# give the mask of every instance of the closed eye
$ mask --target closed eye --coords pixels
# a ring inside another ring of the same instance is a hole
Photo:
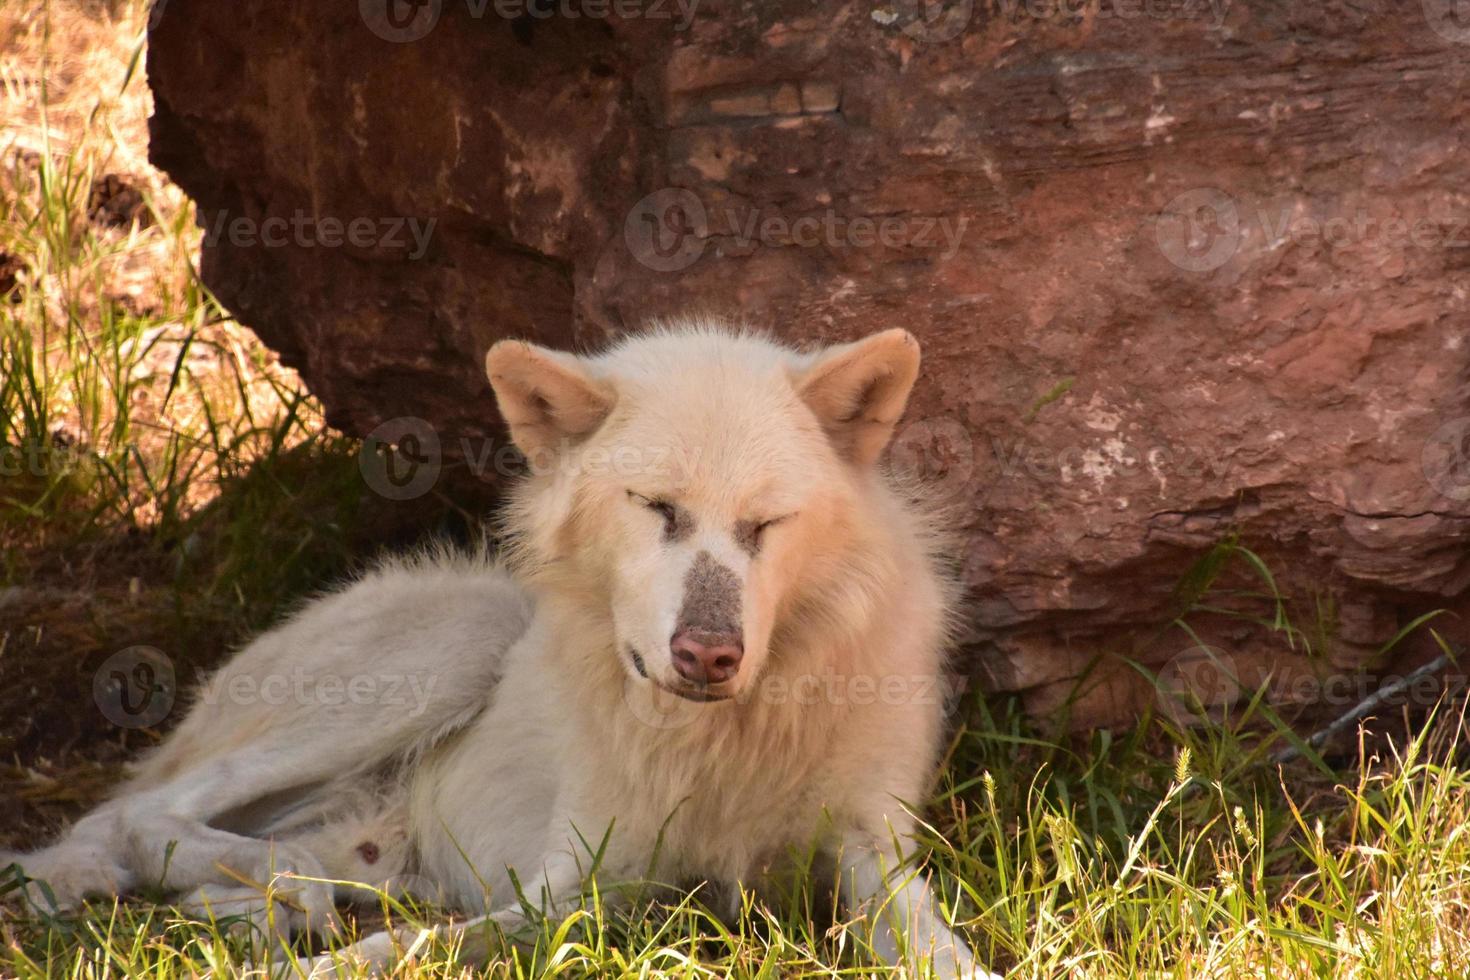
[[[747,520],[738,522],[735,529],[735,536],[738,544],[748,553],[753,556],[759,552],[764,541],[765,533],[771,528],[787,521],[796,516],[792,513],[777,517],[761,520]]]
[[[642,506],[663,518],[665,535],[671,538],[679,533],[681,512],[678,507],[671,502],[663,499],[647,497],[630,490],[628,494],[630,498]]]

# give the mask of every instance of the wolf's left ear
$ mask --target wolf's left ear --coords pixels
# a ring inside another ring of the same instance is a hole
[[[520,341],[507,340],[493,345],[486,356],[486,371],[502,415],[508,423],[512,440],[523,453],[530,455],[542,450],[555,450],[592,432],[606,417],[614,404],[615,396],[610,386],[591,377],[576,357]]]
[[[867,465],[875,462],[892,437],[893,429],[903,413],[919,370],[920,352],[917,340],[905,329],[892,329],[827,351],[794,379],[798,394],[817,417],[841,456],[857,464]]]

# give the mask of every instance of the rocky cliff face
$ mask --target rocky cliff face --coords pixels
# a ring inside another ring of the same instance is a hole
[[[927,366],[895,454],[928,470],[964,516],[964,572],[974,600],[970,644],[991,686],[1024,691],[1034,712],[1053,713],[1070,700],[1076,724],[1126,720],[1153,696],[1132,658],[1229,697],[1199,677],[1193,637],[1168,626],[1184,575],[1215,542],[1232,535],[1257,550],[1323,629],[1312,655],[1230,615],[1196,620],[1246,684],[1380,666],[1375,651],[1419,610],[1464,604],[1470,531],[1470,128],[1470,24],[1450,1],[1284,4],[1268,0],[760,0],[363,0],[359,3],[169,0],[156,17],[148,64],[157,102],[152,156],[197,200],[208,231],[203,276],[227,305],[302,371],[339,426],[362,435],[400,415],[425,418],[450,458],[494,435],[497,423],[479,363],[491,341],[512,334],[563,347],[594,346],[654,315],[697,309],[732,315],[796,340],[833,341],[900,324],[920,336]],[[1285,701],[1321,701],[1306,682],[1278,692]]]

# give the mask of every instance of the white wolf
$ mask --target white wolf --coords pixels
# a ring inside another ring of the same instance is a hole
[[[911,864],[912,805],[929,791],[942,739],[944,658],[954,590],[936,553],[936,531],[878,465],[919,370],[919,345],[902,329],[806,354],[710,323],[690,323],[635,336],[596,356],[578,357],[519,342],[500,342],[487,355],[488,376],[513,440],[532,465],[507,506],[508,572],[488,558],[432,555],[386,565],[313,604],[244,648],[208,684],[187,718],[111,800],[76,823],[58,844],[17,859],[62,904],[153,883],[181,894],[186,905],[295,927],[335,923],[332,879],[392,886],[409,877],[481,917],[449,927],[469,958],[491,956],[490,932],[512,938],[536,915],[517,895],[539,896],[548,915],[577,908],[594,850],[600,879],[755,883],[813,845],[837,863],[842,901],[870,924],[873,947],[892,962],[946,976],[988,976],[944,921],[928,886]],[[384,968],[423,937],[405,930],[371,936],[342,953]]]

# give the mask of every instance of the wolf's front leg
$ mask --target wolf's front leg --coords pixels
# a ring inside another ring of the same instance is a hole
[[[843,874],[842,879],[843,899],[850,909],[867,913],[871,925],[873,950],[890,963],[907,966],[913,975],[920,975],[925,962],[937,978],[971,980],[1002,980],[979,964],[967,943],[944,921],[928,883],[889,842],[868,839],[849,842],[842,853]]]

